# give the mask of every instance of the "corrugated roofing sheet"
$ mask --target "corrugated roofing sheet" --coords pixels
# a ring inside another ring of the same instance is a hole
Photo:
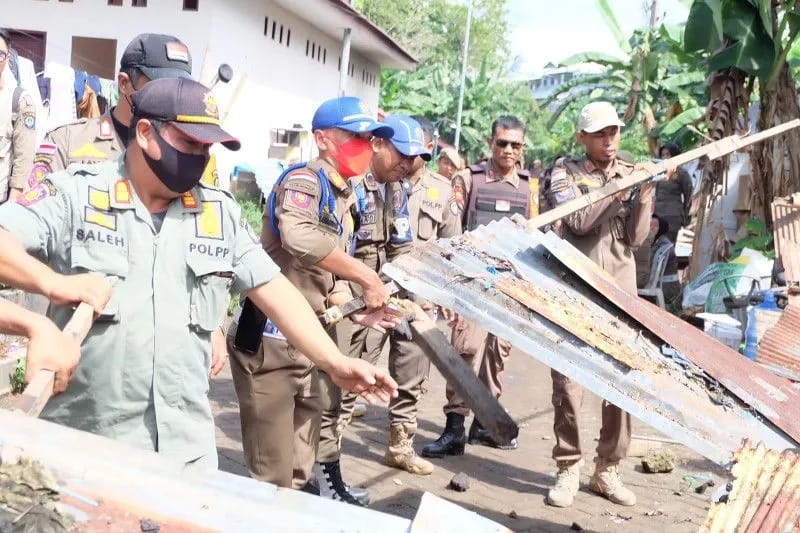
[[[741,449],[736,452],[736,463],[731,470],[735,479],[727,496],[723,501],[712,506],[704,524],[700,529],[701,532],[793,532],[800,526],[800,461],[795,453],[788,451],[781,452],[769,449],[763,443],[753,447],[750,441],[745,441]]]
[[[785,270],[785,274],[788,285],[797,285],[800,281],[800,206],[796,200],[800,200],[800,195],[796,195],[787,199],[776,199],[771,205],[774,228],[773,233],[776,253],[776,257],[781,259]]]
[[[663,356],[661,342],[638,323],[609,302],[552,256],[542,244],[544,236],[538,232],[528,234],[510,220],[506,219],[478,228],[463,238],[442,240],[419,246],[384,267],[384,272],[408,290],[476,321],[499,337],[507,339],[519,349],[629,412],[636,417],[715,462],[727,465],[745,437],[765,441],[771,448],[782,449],[796,445],[793,440],[711,379],[697,366],[677,352],[671,357]]]
[[[784,367],[791,375],[800,376],[800,306],[796,304],[789,304],[775,326],[766,331],[759,344],[757,358],[758,362],[771,367]]]

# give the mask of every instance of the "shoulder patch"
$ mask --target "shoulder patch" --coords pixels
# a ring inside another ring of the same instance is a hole
[[[58,193],[57,189],[53,183],[49,178],[44,178],[32,188],[30,189],[17,199],[17,204],[28,207],[34,205],[47,197],[56,196]]]
[[[454,199],[449,202],[449,209],[452,215],[456,216],[457,217],[460,213],[460,209],[458,204],[456,200]]]
[[[299,209],[302,210],[309,210],[312,204],[312,196],[302,191],[291,190],[287,190],[284,199],[283,208],[289,210]]]
[[[35,113],[26,113],[23,118],[23,122],[24,126],[28,129],[34,129],[36,125],[36,117]]]

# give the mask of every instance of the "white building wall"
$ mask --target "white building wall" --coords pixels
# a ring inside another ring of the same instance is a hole
[[[221,63],[231,64],[235,77],[231,82],[216,89],[226,128],[241,138],[243,145],[239,152],[217,151],[220,178],[224,183],[235,164],[246,163],[258,169],[266,163],[271,128],[286,128],[298,123],[308,129],[314,111],[321,101],[337,96],[339,82],[338,62],[341,52],[341,38],[329,36],[267,0],[200,0],[198,12],[182,11],[182,0],[150,0],[147,7],[131,7],[131,0],[124,0],[124,6],[107,6],[103,0],[75,0],[70,4],[54,0],[0,0],[0,5],[13,11],[13,28],[47,32],[46,61],[70,65],[72,36],[117,39],[117,65],[126,45],[140,32],[173,34],[189,46],[193,60],[193,76],[208,84]],[[377,112],[380,86],[379,66],[370,62],[353,50],[350,55],[355,71],[348,79],[346,94],[362,97],[373,112]],[[327,51],[325,63],[306,55],[306,39]],[[271,38],[272,20],[284,26],[284,44]],[[264,17],[269,17],[270,31],[264,36]],[[288,29],[292,32],[289,47],[285,44]],[[365,80],[363,70],[371,76]]]

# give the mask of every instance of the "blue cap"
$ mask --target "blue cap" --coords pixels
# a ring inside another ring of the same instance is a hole
[[[390,138],[394,133],[393,129],[376,121],[365,104],[358,97],[341,97],[324,101],[315,112],[312,122],[312,131],[324,129],[337,128],[356,133],[362,133],[369,132],[378,137],[385,138]]]
[[[404,155],[414,157],[419,156],[426,161],[430,161],[431,157],[431,153],[426,150],[425,146],[423,130],[418,121],[406,115],[398,114],[394,114],[385,117],[382,123],[389,126],[395,131],[390,140],[397,150]]]

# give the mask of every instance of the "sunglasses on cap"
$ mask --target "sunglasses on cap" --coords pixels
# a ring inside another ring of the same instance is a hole
[[[495,144],[500,148],[505,148],[510,144],[513,150],[518,151],[522,149],[524,143],[514,142],[510,141],[501,139],[495,139]]]

